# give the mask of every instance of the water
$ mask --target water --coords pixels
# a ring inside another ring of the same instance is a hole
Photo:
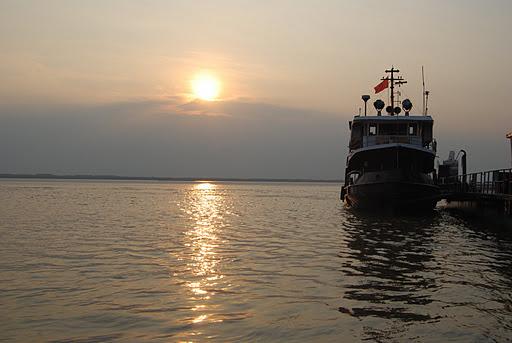
[[[412,341],[433,342],[504,341],[512,339],[512,230],[494,229],[491,224],[472,222],[443,210],[421,218],[394,218],[353,213],[343,208],[338,199],[339,185],[322,184],[77,182],[0,180],[0,340],[25,342],[36,341],[247,341]]]

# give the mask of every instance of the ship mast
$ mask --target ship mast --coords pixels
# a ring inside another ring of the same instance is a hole
[[[390,104],[393,109],[395,107],[394,92],[394,88],[395,84],[399,86],[402,84],[408,83],[400,76],[399,76],[395,78],[394,73],[399,73],[399,69],[395,69],[392,65],[392,68],[384,71],[390,74],[391,75],[384,78],[384,77],[380,80],[386,80],[390,81]]]

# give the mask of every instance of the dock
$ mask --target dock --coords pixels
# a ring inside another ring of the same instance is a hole
[[[438,184],[441,189],[440,200],[445,199],[448,203],[455,202],[463,204],[461,205],[487,208],[491,208],[508,215],[512,215],[512,168],[507,169],[502,169],[479,172],[438,179]]]

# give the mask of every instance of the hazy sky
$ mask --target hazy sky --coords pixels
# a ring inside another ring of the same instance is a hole
[[[467,149],[470,170],[510,167],[510,147],[504,134],[512,129],[510,95],[512,88],[512,43],[512,1],[506,1],[190,1],[1,1],[0,6],[0,173],[72,173],[159,176],[260,177],[297,178],[341,178],[344,170],[348,139],[348,122],[361,106],[360,94],[371,94],[387,66],[396,65],[409,82],[401,91],[414,102],[416,111],[421,110],[421,66],[425,65],[427,86],[431,93],[429,109],[435,120],[435,132],[441,157],[445,158],[448,150]],[[222,90],[217,101],[196,101],[191,89],[191,81],[197,74],[205,71],[219,80]]]

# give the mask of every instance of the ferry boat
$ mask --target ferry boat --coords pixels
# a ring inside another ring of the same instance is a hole
[[[434,162],[436,155],[436,142],[433,138],[433,118],[427,114],[428,91],[423,90],[423,114],[411,115],[412,103],[408,98],[400,102],[400,93],[394,90],[407,82],[402,77],[398,76],[399,70],[393,68],[386,70],[387,76],[382,78],[379,85],[375,87],[375,94],[389,88],[389,103],[386,107],[384,101],[379,99],[374,102],[376,113],[368,116],[366,105],[371,96],[362,95],[365,106],[364,116],[360,114],[355,116],[349,123],[350,132],[349,153],[347,157],[344,184],[341,191],[341,198],[349,207],[373,209],[405,209],[424,210],[433,209],[438,201],[440,190],[434,181],[436,177]],[[386,115],[381,114],[385,107]]]

